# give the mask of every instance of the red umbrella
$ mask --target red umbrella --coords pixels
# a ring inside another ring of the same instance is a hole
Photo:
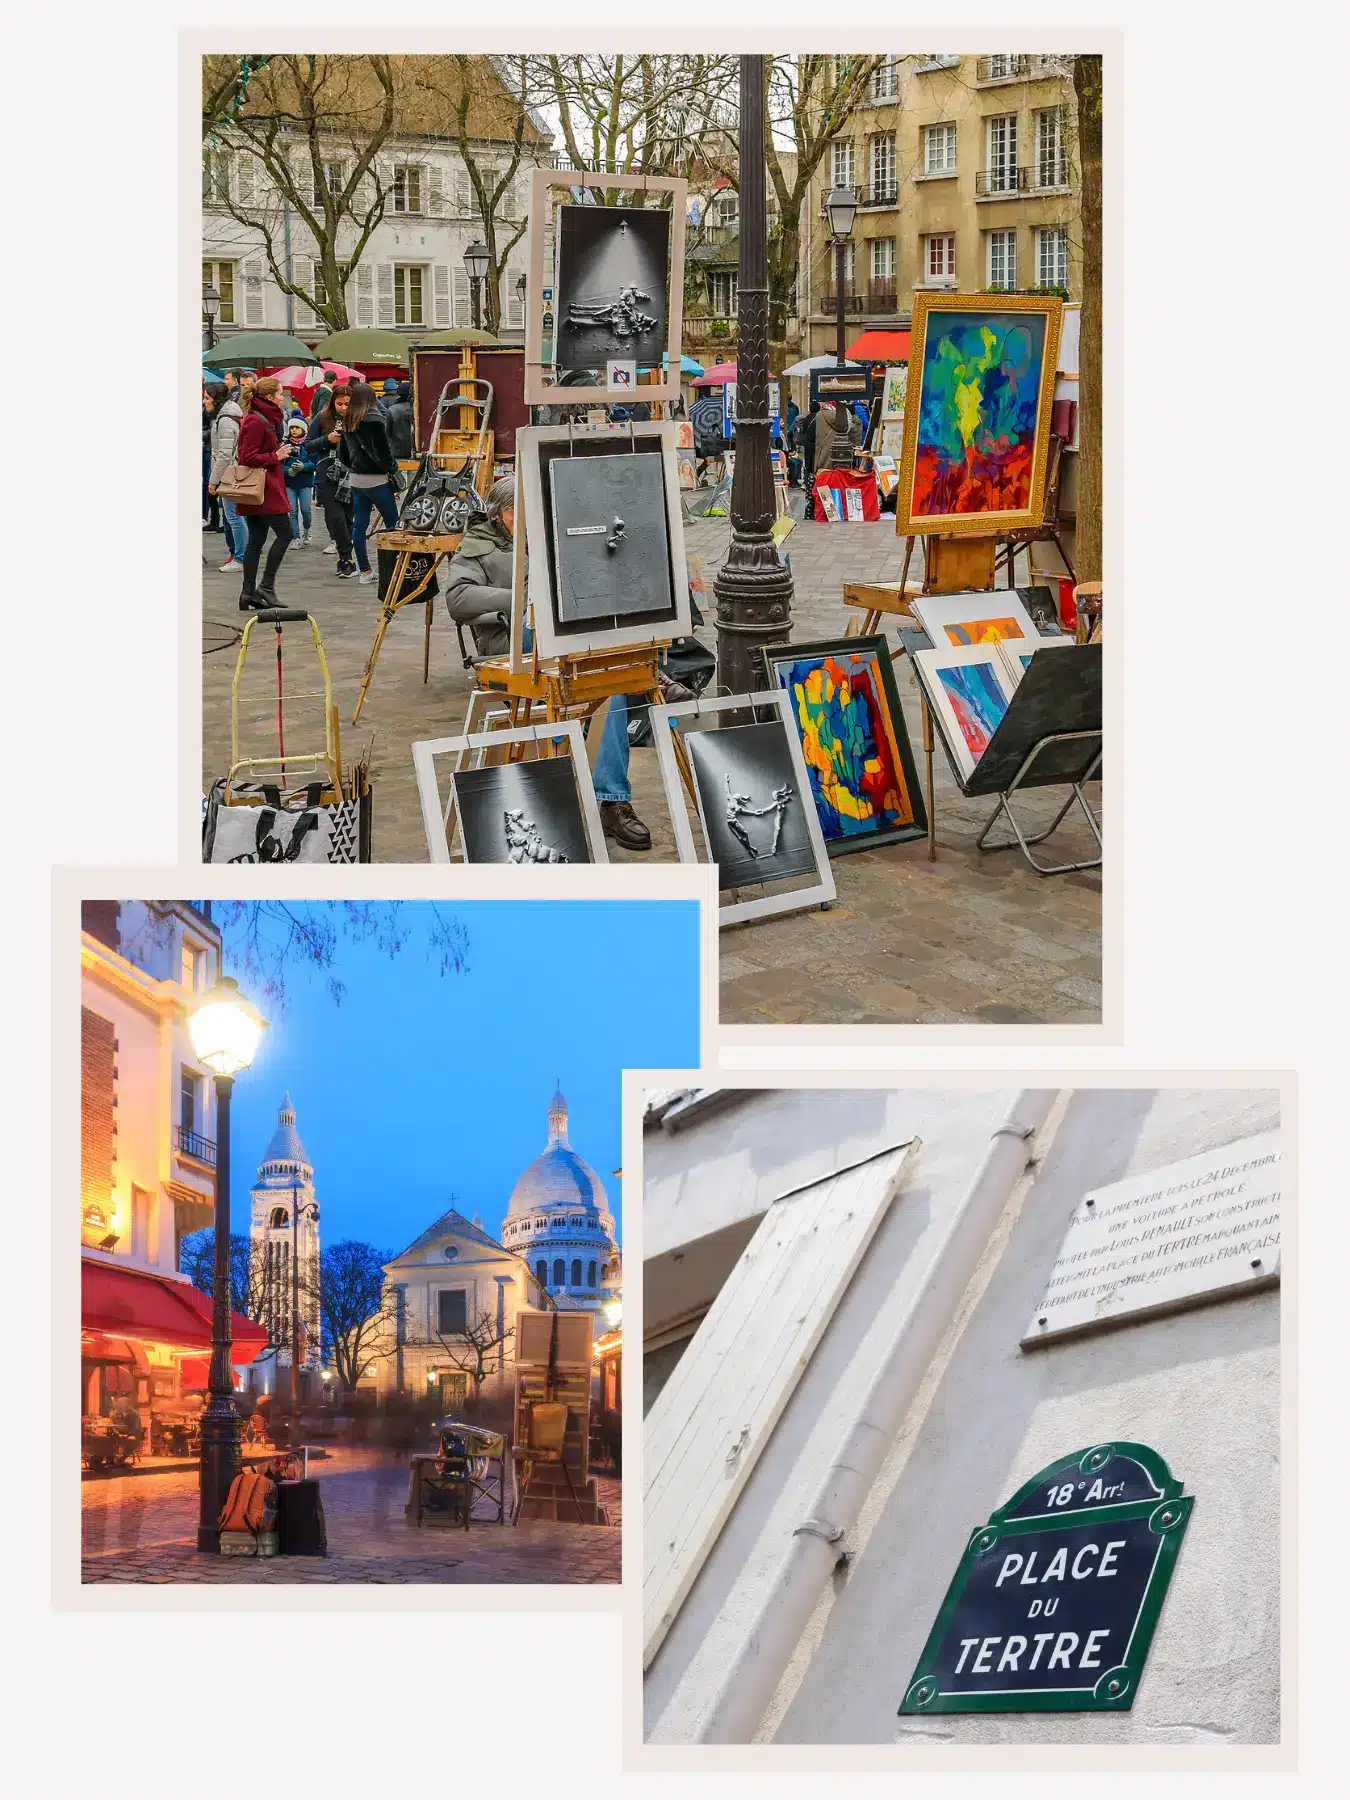
[[[699,388],[723,385],[737,381],[737,365],[735,361],[716,363],[694,380],[692,386]]]
[[[332,361],[325,361],[318,367],[305,367],[294,365],[270,371],[278,380],[284,389],[299,398],[330,376],[342,381],[359,381],[364,379],[360,371]]]

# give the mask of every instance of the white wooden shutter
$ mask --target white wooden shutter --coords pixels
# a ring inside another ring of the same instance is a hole
[[[257,167],[255,160],[250,154],[241,152],[234,158],[235,196],[237,204],[248,207],[255,203],[257,183],[256,179]]]
[[[439,164],[431,164],[426,167],[424,174],[426,193],[425,198],[426,210],[430,216],[444,216],[444,197],[443,170]]]
[[[466,170],[457,170],[454,177],[455,211],[460,218],[469,216],[475,199],[470,178]]]
[[[394,264],[386,261],[379,264],[377,268],[378,322],[379,327],[392,327],[395,321],[394,298]]]
[[[264,266],[261,256],[254,256],[245,260],[242,265],[244,293],[243,324],[252,327],[263,327],[266,322],[264,287]]]
[[[834,1311],[919,1148],[917,1139],[774,1201],[646,1418],[644,1468],[644,1667],[651,1663],[823,1335]]]
[[[472,308],[470,287],[467,272],[461,264],[452,265],[451,273],[453,282],[453,326],[469,326],[472,322]]]
[[[358,264],[356,271],[356,325],[361,326],[374,326],[373,272],[369,263],[363,261]]]
[[[313,294],[314,259],[307,255],[293,255],[292,260],[292,281],[306,294]],[[316,316],[311,305],[298,293],[294,300],[295,321],[298,327],[311,328],[316,322]]]
[[[450,270],[448,265],[439,263],[433,265],[432,274],[433,296],[433,320],[437,329],[448,328],[453,322],[451,312]]]

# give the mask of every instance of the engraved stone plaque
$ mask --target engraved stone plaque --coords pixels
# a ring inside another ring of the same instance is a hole
[[[1278,1280],[1280,1253],[1282,1156],[1278,1131],[1230,1143],[1220,1149],[1093,1191],[1082,1200],[1069,1228],[1040,1303],[1028,1325],[1021,1348],[1030,1349],[1063,1336],[1218,1299]]]

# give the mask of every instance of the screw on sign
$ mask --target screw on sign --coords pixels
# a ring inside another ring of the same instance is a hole
[[[1143,1445],[1117,1442],[1074,1452],[1043,1470],[973,1533],[899,1708],[901,1714],[950,1712],[1128,1710],[1133,1702],[1194,1501],[1157,1453]]]

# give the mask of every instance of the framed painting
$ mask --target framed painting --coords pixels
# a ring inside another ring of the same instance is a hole
[[[609,364],[631,364],[638,398],[656,402],[679,399],[683,301],[685,220],[688,182],[681,178],[630,173],[621,178],[586,170],[535,168],[530,175],[524,363],[525,400],[528,406],[612,404],[616,393],[607,376]],[[551,338],[545,339],[545,314],[551,318]],[[546,247],[553,251],[553,267],[546,267]]]
[[[912,601],[911,609],[936,647],[959,647],[1018,638],[1036,639],[1039,635],[1032,616],[1014,588],[976,592],[919,596]]]
[[[513,584],[512,667],[523,666],[526,627],[532,629],[539,657],[547,659],[667,642],[692,632],[674,426],[665,421],[578,428],[526,427],[517,432],[518,510],[524,521],[524,552],[519,527],[516,534],[520,578]]]
[[[882,636],[873,636],[766,647],[761,652],[769,686],[783,689],[789,698],[823,838],[830,856],[926,836],[927,819],[896,684],[889,648]]]
[[[677,731],[692,777],[695,810],[708,861],[717,866],[719,892],[723,897],[754,886],[765,890],[749,899],[724,899],[719,908],[719,926],[834,902],[835,884],[787,694],[781,688],[764,693],[706,698],[651,709],[652,732],[681,862],[700,862],[690,816],[690,808],[674,751]],[[729,711],[749,716],[749,722],[718,726],[719,716]]]
[[[900,534],[991,535],[1039,526],[1043,520],[1051,419],[1063,303],[1057,297],[915,293],[912,316],[910,378],[917,392],[907,395],[896,514]]]
[[[1077,647],[1075,639],[1067,634],[1042,637],[1034,644],[1014,638],[1000,641],[997,646],[999,656],[1014,687],[1019,683],[1035,656],[1041,652],[1063,647]]]
[[[882,411],[882,420],[887,421],[898,421],[904,418],[908,375],[908,364],[899,364],[887,367],[884,380]]]
[[[955,771],[963,784],[969,780],[1005,714],[1015,686],[1004,663],[999,642],[957,648],[924,650],[912,659]]]
[[[529,866],[609,862],[579,720],[465,734],[452,738],[414,742],[412,749],[428,851],[432,862],[462,861]],[[455,758],[443,800],[435,759],[442,756]],[[524,752],[533,752],[531,760],[517,760]]]

